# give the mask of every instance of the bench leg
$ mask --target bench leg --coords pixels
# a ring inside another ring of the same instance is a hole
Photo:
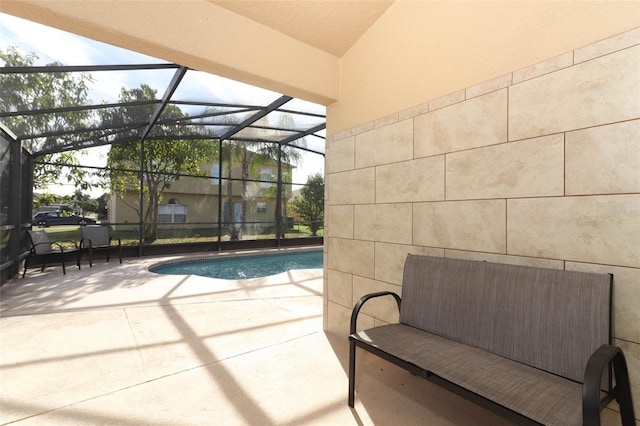
[[[24,260],[24,268],[22,276],[22,278],[24,278],[26,274],[28,264],[28,260],[30,256],[27,256]]]
[[[356,351],[356,346],[354,341],[350,339],[349,364],[349,388],[348,403],[349,407],[354,407],[355,393],[355,373]]]
[[[607,345],[603,345],[592,354],[588,361],[583,382],[583,426],[600,426],[600,396],[601,392],[600,387],[604,370],[612,365],[615,379],[614,397],[619,404],[622,424],[624,426],[635,426],[635,416],[626,361],[622,350],[618,347]]]
[[[628,373],[628,369],[624,355],[621,351],[613,358],[613,363],[616,385],[616,399],[619,404],[621,414],[622,426],[631,426],[635,425],[635,416]]]

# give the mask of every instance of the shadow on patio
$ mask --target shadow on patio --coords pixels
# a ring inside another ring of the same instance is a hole
[[[180,424],[323,425],[392,424],[477,425],[505,423],[465,401],[374,357],[361,356],[358,389],[362,390],[354,411],[347,406],[347,339],[322,332],[322,270],[293,271],[266,278],[241,281],[216,280],[194,276],[159,275],[148,272],[148,267],[162,259],[127,259],[123,265],[102,263],[62,275],[58,268],[28,272],[26,279],[16,279],[2,287],[1,328],[2,340],[0,364],[2,377],[1,424],[132,424],[141,425]]]

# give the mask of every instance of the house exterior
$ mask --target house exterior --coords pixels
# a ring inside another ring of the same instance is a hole
[[[228,165],[223,163],[222,174],[217,160],[199,167],[204,177],[182,177],[170,185],[163,193],[158,212],[158,222],[163,229],[177,228],[186,230],[203,229],[217,229],[220,210],[223,224],[229,222],[231,210],[233,210],[234,222],[239,224],[243,198],[246,203],[245,222],[245,231],[252,234],[266,232],[274,227],[277,200],[275,184],[278,171],[277,160],[262,160],[250,163],[249,170],[249,179],[242,183],[242,165],[238,162],[233,163],[231,173],[231,189],[228,184]],[[139,195],[137,191],[131,191],[122,197],[112,193],[108,205],[108,219],[114,229],[123,230],[134,229],[140,224],[137,209],[139,202]],[[290,176],[295,166],[283,162],[282,167],[283,176]],[[291,195],[291,184],[285,184],[283,192],[286,202]],[[234,209],[229,208],[229,188]]]
[[[353,302],[366,293],[384,290],[401,291],[402,262],[408,252],[614,274],[613,342],[623,348],[629,365],[633,395],[640,395],[640,226],[639,144],[640,127],[640,4],[636,1],[491,1],[395,1],[343,50],[332,50],[295,33],[296,28],[249,19],[205,1],[159,3],[153,7],[142,7],[133,2],[114,9],[106,2],[30,2],[20,10],[14,1],[6,3],[23,16],[52,24],[200,69],[327,105],[324,329],[344,337],[348,332]],[[361,312],[360,327],[395,321],[391,305],[374,304]],[[320,38],[345,39],[342,33],[325,30]],[[296,24],[307,21],[282,13],[287,22]],[[156,22],[171,18],[171,31]],[[640,413],[640,398],[635,398],[636,413]],[[449,398],[443,405],[456,406]]]

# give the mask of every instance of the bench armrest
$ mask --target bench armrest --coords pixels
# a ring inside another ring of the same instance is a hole
[[[601,389],[602,376],[606,368],[613,366],[616,385],[612,392],[612,396],[619,402],[623,426],[635,424],[634,410],[632,400],[627,366],[623,351],[618,347],[610,345],[603,345],[598,349],[589,358],[585,372],[583,383],[583,426],[600,426],[600,410],[605,407],[600,407],[601,395],[600,387]]]
[[[373,298],[375,298],[390,295],[394,297],[396,301],[398,306],[398,310],[400,310],[401,303],[401,299],[399,295],[393,292],[387,291],[382,291],[368,294],[361,297],[356,304],[353,309],[351,317],[350,330],[350,334],[356,333],[357,319],[358,314],[364,303]]]

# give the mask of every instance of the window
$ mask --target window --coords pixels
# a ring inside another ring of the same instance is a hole
[[[265,202],[258,202],[257,205],[257,213],[267,213],[267,203]]]
[[[167,205],[158,205],[158,221],[161,223],[187,223],[187,206],[179,204],[178,200],[174,199],[170,199]]]
[[[210,181],[212,185],[217,186],[218,186],[220,181],[219,179],[222,177],[226,176],[227,172],[226,164],[225,166],[223,163],[222,170],[222,175],[220,172],[220,163],[216,162],[212,164],[211,171],[211,175],[210,173],[211,178]],[[226,180],[222,179],[220,183],[225,184]]]
[[[272,186],[272,183],[269,183],[275,181],[272,170],[269,168],[262,167],[260,171],[260,175],[259,180],[264,181],[262,182],[261,183],[261,188],[268,188]]]

